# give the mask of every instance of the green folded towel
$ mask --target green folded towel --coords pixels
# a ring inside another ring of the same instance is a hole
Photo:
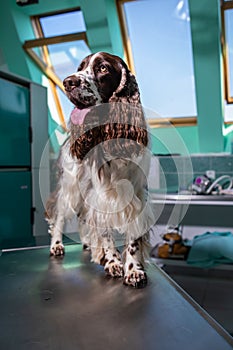
[[[188,242],[188,245],[192,245],[187,258],[187,263],[194,266],[210,268],[218,264],[226,264],[233,263],[233,234],[230,232],[207,232],[202,235],[195,236],[193,240]]]

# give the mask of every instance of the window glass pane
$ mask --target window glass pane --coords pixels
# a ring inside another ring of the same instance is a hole
[[[228,70],[227,74],[229,74],[229,78],[230,86],[229,85],[230,90],[229,92],[231,97],[233,97],[233,9],[228,9],[230,10],[225,10],[224,15],[225,13],[225,27],[226,43],[228,50],[227,49],[228,59]]]
[[[145,107],[152,109],[158,113],[161,117],[185,117],[196,116],[196,104],[191,41],[190,22],[188,0],[140,0],[127,2],[123,4],[127,25],[127,29],[131,44],[137,79],[141,90],[142,102]]]
[[[90,54],[91,52],[85,41],[80,40],[80,41],[69,42],[65,43],[61,43],[48,46],[49,53],[51,64],[52,62],[53,69],[56,74],[62,81],[69,75],[77,71],[77,68],[81,62],[83,58]],[[62,108],[66,121],[69,117],[71,112],[74,106],[68,99],[66,95],[57,87],[57,91]]]
[[[60,14],[42,17],[41,16],[40,21],[44,34],[45,37],[54,36],[86,31],[86,28],[84,20],[82,11],[73,11],[75,12],[71,12]]]
[[[49,51],[49,56],[54,70],[58,77],[62,80],[69,75],[76,72],[77,68],[84,57],[91,53],[89,48],[83,39],[82,40],[69,42],[50,45],[47,46]]]
[[[63,112],[64,118],[66,122],[66,125],[68,125],[69,120],[71,112],[74,108],[74,106],[63,92],[57,87],[56,88],[58,96],[61,106]]]
[[[68,42],[63,42],[59,39],[59,43],[46,46],[48,52],[43,52],[41,47],[33,49],[39,57],[40,56],[43,61],[51,67],[61,81],[63,81],[65,77],[77,71],[77,68],[84,57],[90,54],[91,52],[86,42],[83,40]],[[86,28],[82,11],[78,9],[78,11],[69,12],[61,14],[56,14],[39,18],[40,24],[42,28],[44,37],[61,36],[67,34],[81,32],[85,32]],[[65,120],[68,121],[71,112],[74,107],[72,103],[68,99],[64,92],[60,90],[60,88],[56,86],[56,96],[53,96],[54,90],[50,90],[50,86],[48,84],[48,91],[51,91],[48,95],[49,99],[53,99],[58,97],[63,113]],[[57,110],[55,114],[51,112],[55,121],[59,124],[59,114]]]

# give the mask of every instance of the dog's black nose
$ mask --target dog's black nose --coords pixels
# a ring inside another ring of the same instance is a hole
[[[80,86],[81,81],[80,78],[73,75],[74,76],[70,76],[64,79],[63,83],[65,90],[69,92],[70,91],[74,88]]]

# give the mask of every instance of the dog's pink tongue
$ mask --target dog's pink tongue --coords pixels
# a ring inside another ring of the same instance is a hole
[[[80,125],[83,124],[85,117],[89,111],[89,109],[87,108],[83,109],[79,109],[76,107],[71,113],[71,119],[72,123],[76,125]]]

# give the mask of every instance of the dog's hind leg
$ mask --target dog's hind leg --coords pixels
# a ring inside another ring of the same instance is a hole
[[[147,238],[146,240],[147,235],[136,240],[129,241],[123,253],[124,267],[124,284],[139,288],[146,286],[147,282],[147,275],[144,269],[144,265],[147,247],[148,247]]]
[[[96,243],[92,242],[91,250],[92,256],[92,261],[96,263],[100,264],[105,267],[104,268],[106,274],[112,277],[122,277],[123,275],[123,264],[121,260],[121,256],[120,252],[116,249],[114,245],[114,241],[112,236],[111,233],[107,233],[102,236],[97,238],[97,242]]]
[[[113,277],[122,277],[123,275],[123,264],[121,260],[121,256],[119,251],[118,250],[114,248],[115,249],[110,248],[106,248],[105,250],[104,248],[104,253],[103,257],[100,262],[104,267],[105,272],[109,275]]]

